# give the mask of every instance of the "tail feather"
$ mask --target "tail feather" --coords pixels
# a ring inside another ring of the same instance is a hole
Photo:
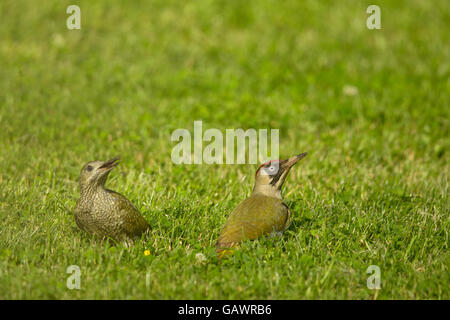
[[[231,248],[236,246],[236,243],[223,243],[217,242],[216,245],[216,253],[218,258],[221,259],[225,257],[226,256],[232,255],[234,252],[235,251]]]

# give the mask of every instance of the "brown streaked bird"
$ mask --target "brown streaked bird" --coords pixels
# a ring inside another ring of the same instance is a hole
[[[233,211],[230,215],[216,243],[216,252],[220,258],[232,252],[231,248],[235,246],[244,240],[253,240],[265,235],[277,235],[287,229],[290,223],[290,212],[288,206],[284,203],[282,198],[281,189],[289,171],[296,163],[307,155],[307,153],[303,153],[281,161],[275,160],[262,164],[255,173],[255,183],[253,191],[250,197],[241,202]]]
[[[111,238],[126,245],[130,245],[144,233],[150,229],[149,225],[136,207],[124,196],[114,191],[105,188],[105,183],[110,172],[113,168],[117,166],[119,158],[117,157],[106,161],[92,161],[87,163],[82,169],[80,175],[80,197],[76,204],[74,213],[76,224],[85,232],[99,236],[102,238]]]

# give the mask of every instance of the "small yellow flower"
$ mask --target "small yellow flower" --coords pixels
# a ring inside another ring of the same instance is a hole
[[[145,257],[146,256],[150,255],[150,250],[145,250],[144,253]]]

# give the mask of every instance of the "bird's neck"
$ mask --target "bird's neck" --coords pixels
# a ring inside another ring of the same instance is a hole
[[[88,184],[86,185],[81,185],[80,188],[81,197],[87,197],[87,198],[91,197],[95,194],[99,193],[106,192],[103,184]]]
[[[269,197],[277,198],[278,199],[282,199],[281,190],[271,185],[255,185],[254,189],[253,190],[253,195],[259,194],[257,195],[263,195]]]

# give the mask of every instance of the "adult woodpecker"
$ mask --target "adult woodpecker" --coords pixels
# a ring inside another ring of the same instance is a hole
[[[262,164],[257,170],[255,174],[255,184],[251,196],[243,201],[233,210],[221,232],[216,244],[216,252],[220,258],[233,251],[229,249],[246,239],[252,240],[265,235],[270,235],[279,234],[289,227],[290,221],[290,212],[288,207],[283,201],[281,193],[281,188],[291,167],[308,154],[303,153],[281,161],[275,160]]]
[[[119,158],[117,157],[107,161],[92,161],[87,163],[82,169],[80,175],[80,197],[76,204],[74,213],[76,224],[85,232],[99,236],[102,238],[110,238],[128,245],[132,244],[134,240],[150,229],[149,225],[136,207],[124,196],[114,191],[105,188],[104,186],[110,172],[118,163]]]

